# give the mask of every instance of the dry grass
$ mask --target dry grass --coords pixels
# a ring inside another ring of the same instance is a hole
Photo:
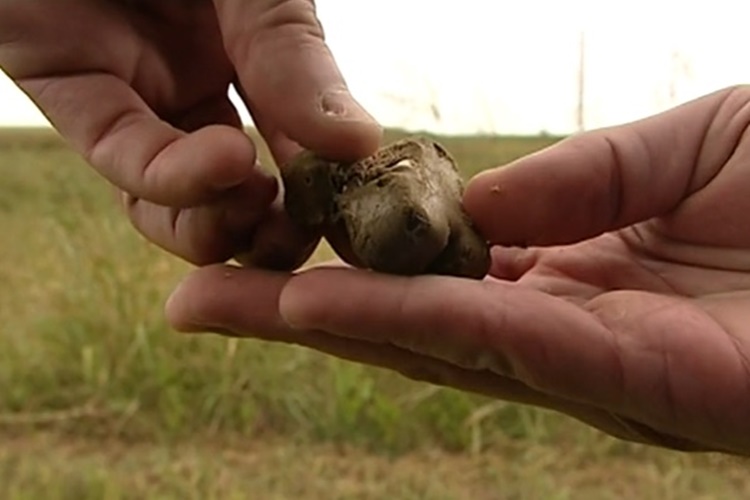
[[[486,500],[509,499],[698,499],[748,498],[750,489],[743,466],[719,459],[696,462],[689,458],[643,450],[599,459],[594,455],[599,447],[567,446],[564,454],[558,445],[529,446],[521,443],[508,443],[482,455],[453,454],[437,449],[416,451],[395,457],[378,456],[353,447],[324,444],[301,444],[285,439],[244,440],[230,445],[196,439],[172,445],[138,444],[39,434],[6,441],[0,452],[0,493],[4,499],[135,499],[146,498],[175,499],[282,499],[303,498],[311,500],[362,499]]]

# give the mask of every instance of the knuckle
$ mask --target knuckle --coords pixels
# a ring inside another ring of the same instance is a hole
[[[713,153],[711,164],[714,175],[718,174],[722,167],[741,147],[744,151],[747,133],[750,128],[750,85],[744,84],[728,87],[717,93],[720,97],[718,104],[713,109],[710,120],[705,129],[703,138],[704,144],[701,153],[706,155]],[[710,143],[714,147],[710,148],[705,147],[705,143]],[[709,177],[705,184],[700,187],[705,187],[712,177]],[[715,147],[717,143],[723,147]],[[715,150],[721,151],[716,154]],[[721,140],[717,141],[718,136]]]
[[[718,92],[723,96],[715,112],[715,119],[720,121],[729,117],[735,117],[740,118],[742,122],[748,122],[750,119],[750,84],[738,84],[726,88]]]
[[[307,0],[275,0],[266,2],[267,6],[259,15],[256,26],[256,36],[271,33],[277,36],[280,32],[296,34],[300,33],[319,38],[324,36],[322,26],[317,17],[314,2]]]
[[[255,11],[243,13],[243,17],[249,17],[249,22],[238,29],[225,31],[225,41],[227,51],[232,59],[239,60],[246,59],[257,48],[272,43],[277,46],[282,45],[298,46],[317,42],[325,38],[323,28],[316,14],[315,3],[311,0],[266,0],[260,2],[254,7]]]
[[[726,90],[730,93],[745,100],[750,100],[750,84],[738,84],[728,87]]]
[[[726,124],[726,120],[732,120],[736,123],[747,123],[750,119],[750,84],[738,84],[723,89],[717,92],[721,97],[718,106],[715,107],[712,125],[719,125],[722,129]],[[738,118],[737,121],[732,119]]]
[[[6,1],[0,3],[0,67],[4,71],[15,76],[16,73],[20,72],[22,67],[22,59],[19,55],[20,43],[29,36],[28,27],[31,25],[28,6],[18,1]]]

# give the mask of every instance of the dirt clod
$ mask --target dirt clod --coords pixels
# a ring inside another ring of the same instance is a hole
[[[281,170],[285,191],[285,207],[292,220],[307,229],[318,228],[341,257],[357,265],[381,272],[404,275],[441,274],[480,279],[486,275],[490,264],[489,246],[476,230],[462,208],[461,202],[464,186],[454,159],[440,144],[425,138],[411,137],[385,146],[369,157],[352,163],[332,162],[308,152],[301,153]],[[328,237],[343,232],[345,237]]]

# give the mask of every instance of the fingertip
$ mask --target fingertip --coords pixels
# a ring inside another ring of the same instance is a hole
[[[244,268],[227,264],[215,264],[195,270],[179,283],[167,301],[165,308],[165,315],[170,325],[178,331],[187,333],[206,332],[215,332],[234,336],[261,337],[287,332],[288,328],[280,318],[278,312],[279,295],[289,279],[289,274]]]
[[[503,234],[503,218],[502,207],[506,204],[505,200],[513,195],[509,186],[503,183],[501,167],[484,171],[471,178],[467,183],[463,195],[463,207],[479,232],[489,241],[496,244],[502,242],[507,243],[511,234]]]
[[[258,167],[255,147],[250,139],[243,131],[224,125],[212,125],[183,136],[163,146],[163,150],[142,168],[141,177],[131,190],[135,196],[160,205],[181,208],[195,206],[215,198],[217,194],[245,183],[253,186],[254,196],[273,199],[277,185],[273,176]]]
[[[315,100],[294,109],[291,116],[278,118],[278,120],[259,118],[258,123],[259,129],[269,145],[275,159],[283,165],[303,149],[312,151],[325,158],[337,161],[355,161],[373,154],[381,145],[384,131],[382,126],[344,89],[337,86],[332,90],[324,92]],[[260,114],[267,117],[273,113]],[[275,123],[272,128],[269,123]]]
[[[492,192],[492,188],[499,193],[500,189],[496,182],[496,169],[490,169],[478,173],[468,180],[464,192],[464,203],[467,209],[472,208],[486,196],[488,191]]]
[[[164,314],[168,324],[176,331],[182,333],[194,333],[206,330],[206,328],[195,314],[198,310],[196,302],[198,298],[196,291],[202,288],[206,272],[211,272],[211,265],[194,271],[189,274],[185,277],[177,284],[168,298],[164,306]]]
[[[206,185],[220,191],[242,184],[252,175],[256,165],[257,156],[256,149],[251,140],[242,130],[227,125],[211,125],[193,132],[194,150],[193,154],[198,155],[209,153],[213,155],[210,163],[201,172],[205,177]]]
[[[463,199],[465,210],[478,229],[492,244],[523,247],[572,243],[597,235],[606,230],[611,206],[617,201],[610,197],[613,185],[611,173],[603,163],[602,155],[581,146],[578,139],[568,141],[518,159],[509,164],[485,171],[475,177],[467,184]],[[592,141],[587,139],[586,147]]]
[[[539,249],[529,249],[514,247],[507,247],[496,245],[491,248],[492,265],[488,274],[495,278],[507,281],[517,281],[521,278],[536,265],[540,256]]]
[[[364,123],[350,123],[328,127],[329,131],[318,138],[308,141],[300,138],[299,143],[308,145],[307,149],[314,151],[322,157],[338,161],[355,161],[366,157],[376,152],[382,141],[383,131],[376,125],[372,126]]]
[[[310,130],[301,131],[303,135],[292,138],[305,147],[333,160],[349,161],[356,160],[371,154],[379,147],[383,136],[383,129],[378,123],[352,95],[346,88],[338,86],[322,92],[319,98],[315,118],[319,126]]]

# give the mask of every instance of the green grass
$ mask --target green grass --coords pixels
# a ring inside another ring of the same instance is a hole
[[[552,413],[408,381],[395,374],[340,361],[300,348],[207,336],[181,336],[169,330],[162,316],[162,302],[189,266],[150,245],[137,235],[117,208],[113,192],[51,133],[7,130],[0,135],[0,224],[0,444],[0,486],[0,498],[89,498],[247,498],[292,498],[304,493],[306,498],[627,498],[740,498],[750,493],[750,480],[745,480],[738,463],[706,455],[684,455],[617,442],[564,417]],[[469,175],[553,143],[555,138],[441,138]]]

